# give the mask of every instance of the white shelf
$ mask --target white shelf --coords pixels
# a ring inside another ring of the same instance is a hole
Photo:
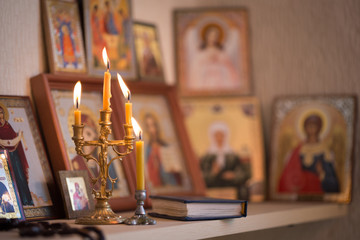
[[[198,239],[222,236],[232,234],[236,234],[279,227],[317,221],[341,217],[347,215],[348,211],[348,206],[344,205],[325,203],[294,203],[268,202],[266,203],[249,203],[248,208],[248,216],[245,218],[240,218],[224,220],[202,221],[185,222],[181,221],[176,221],[157,218],[158,223],[154,226],[125,226],[127,225],[100,226],[108,240],[115,239],[133,239],[150,240],[169,239],[173,240],[180,239]],[[0,232],[1,239],[14,239],[18,238],[17,232]],[[67,222],[72,225],[74,221],[68,220],[55,220],[58,221]],[[127,212],[122,214],[122,216],[129,216],[132,214]],[[80,239],[74,236],[74,239]]]

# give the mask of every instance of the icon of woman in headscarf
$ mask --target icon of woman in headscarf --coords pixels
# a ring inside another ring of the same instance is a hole
[[[230,136],[230,132],[228,126],[223,122],[215,122],[210,126],[209,131],[210,146],[205,155],[200,160],[200,164],[207,187],[211,188],[216,187],[235,187],[237,191],[237,197],[240,199],[248,199],[248,191],[247,182],[251,177],[250,161],[242,161],[241,159],[232,149],[229,142]]]

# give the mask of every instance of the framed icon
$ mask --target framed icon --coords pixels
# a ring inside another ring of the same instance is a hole
[[[92,190],[90,186],[90,179],[87,171],[82,170],[80,171],[59,171],[59,175],[61,187],[61,192],[64,200],[66,213],[68,218],[75,218],[88,215],[95,209],[94,200],[92,194]]]
[[[11,163],[9,159],[8,151],[3,148],[0,152],[0,211],[0,221],[7,219],[13,219],[24,220],[25,218],[22,207],[22,204],[16,184],[14,172],[12,168]]]
[[[163,62],[159,40],[156,26],[152,24],[137,21],[133,23],[134,32],[135,46],[137,63],[138,75],[140,80],[153,81],[159,81],[164,82]]]
[[[0,96],[0,143],[1,149],[7,149],[10,161],[14,172],[14,180],[16,183],[23,206],[25,217],[28,219],[35,219],[54,218],[59,216],[56,207],[57,204],[55,183],[42,139],[32,107],[29,97],[11,96]]]
[[[316,200],[347,203],[351,201],[353,150],[355,128],[356,98],[350,95],[337,96],[337,95],[311,96],[280,97],[275,101],[273,109],[273,129],[271,149],[270,190],[270,198],[275,199],[298,200]]]
[[[198,158],[203,177],[207,186],[206,192],[208,196],[218,198],[240,199],[254,201],[262,201],[265,197],[265,185],[266,187],[264,157],[263,136],[260,107],[258,99],[254,97],[234,97],[230,98],[182,99],[182,108],[184,113],[186,126],[189,133],[191,143]]]
[[[85,0],[83,2],[86,44],[88,68],[91,74],[96,75],[102,75],[103,73],[104,66],[102,58],[102,49],[106,47],[111,66],[110,70],[112,74],[116,74],[118,72],[127,80],[136,78],[136,64],[133,35],[131,4],[130,0],[119,1],[101,0]]]
[[[145,146],[145,157],[146,181],[147,187],[152,194],[173,195],[204,195],[204,181],[201,176],[201,172],[187,134],[176,94],[175,88],[162,83],[142,82],[129,82],[127,85],[131,91],[133,107],[133,115],[137,120],[142,128]],[[124,99],[119,93],[114,98],[117,103],[123,103],[118,105],[123,105]],[[116,83],[117,92],[121,91],[119,85]]]
[[[74,114],[73,91],[76,82],[80,80],[82,84],[82,93],[80,109],[82,113],[81,120],[84,125],[84,140],[95,140],[99,138],[100,132],[100,128],[98,123],[99,117],[99,110],[102,109],[102,97],[103,79],[98,78],[80,77],[69,77],[45,74],[41,74],[31,79],[35,102],[38,109],[45,137],[48,143],[48,147],[53,168],[55,172],[62,170],[86,170],[91,177],[96,177],[99,171],[98,166],[90,161],[87,166],[85,159],[78,155],[75,150],[75,145],[72,139],[73,133],[72,126],[74,123]],[[114,211],[133,209],[132,208],[137,205],[133,197],[135,180],[133,176],[132,156],[126,158],[122,161],[114,161],[109,168],[110,177],[118,179],[114,185],[113,195],[109,202]],[[124,134],[122,122],[113,112],[112,117],[112,133],[109,138],[118,139],[123,139]],[[91,152],[97,159],[98,155],[98,149],[87,147],[86,152]],[[110,148],[108,157],[115,156],[115,152]],[[108,188],[112,184],[108,181]]]
[[[177,72],[179,91],[182,96],[247,95],[251,93],[249,58],[248,29],[248,14],[246,10],[242,8],[210,8],[208,9],[185,9],[175,10],[174,15],[174,22]]]
[[[51,73],[81,73],[85,74],[87,71],[86,61],[83,36],[80,19],[78,5],[77,1],[58,0],[43,0],[43,17],[49,65]]]

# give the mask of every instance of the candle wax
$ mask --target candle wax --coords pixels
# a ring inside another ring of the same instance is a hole
[[[108,71],[104,73],[104,77],[103,92],[103,110],[109,110],[110,108],[111,89],[111,75],[109,71]]]
[[[78,109],[77,108],[74,112],[75,118],[75,125],[81,125],[81,111]]]
[[[125,110],[126,124],[131,125],[132,111],[132,103],[128,102],[126,103],[125,104]]]
[[[145,181],[144,163],[144,141],[140,140],[136,142],[136,189],[139,190],[145,190]]]

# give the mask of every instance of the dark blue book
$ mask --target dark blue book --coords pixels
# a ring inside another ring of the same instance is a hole
[[[148,214],[155,217],[158,217],[186,221],[213,220],[235,218],[246,217],[247,213],[247,201],[243,200],[235,200],[211,198],[206,197],[188,196],[163,196],[151,195],[153,211]]]

